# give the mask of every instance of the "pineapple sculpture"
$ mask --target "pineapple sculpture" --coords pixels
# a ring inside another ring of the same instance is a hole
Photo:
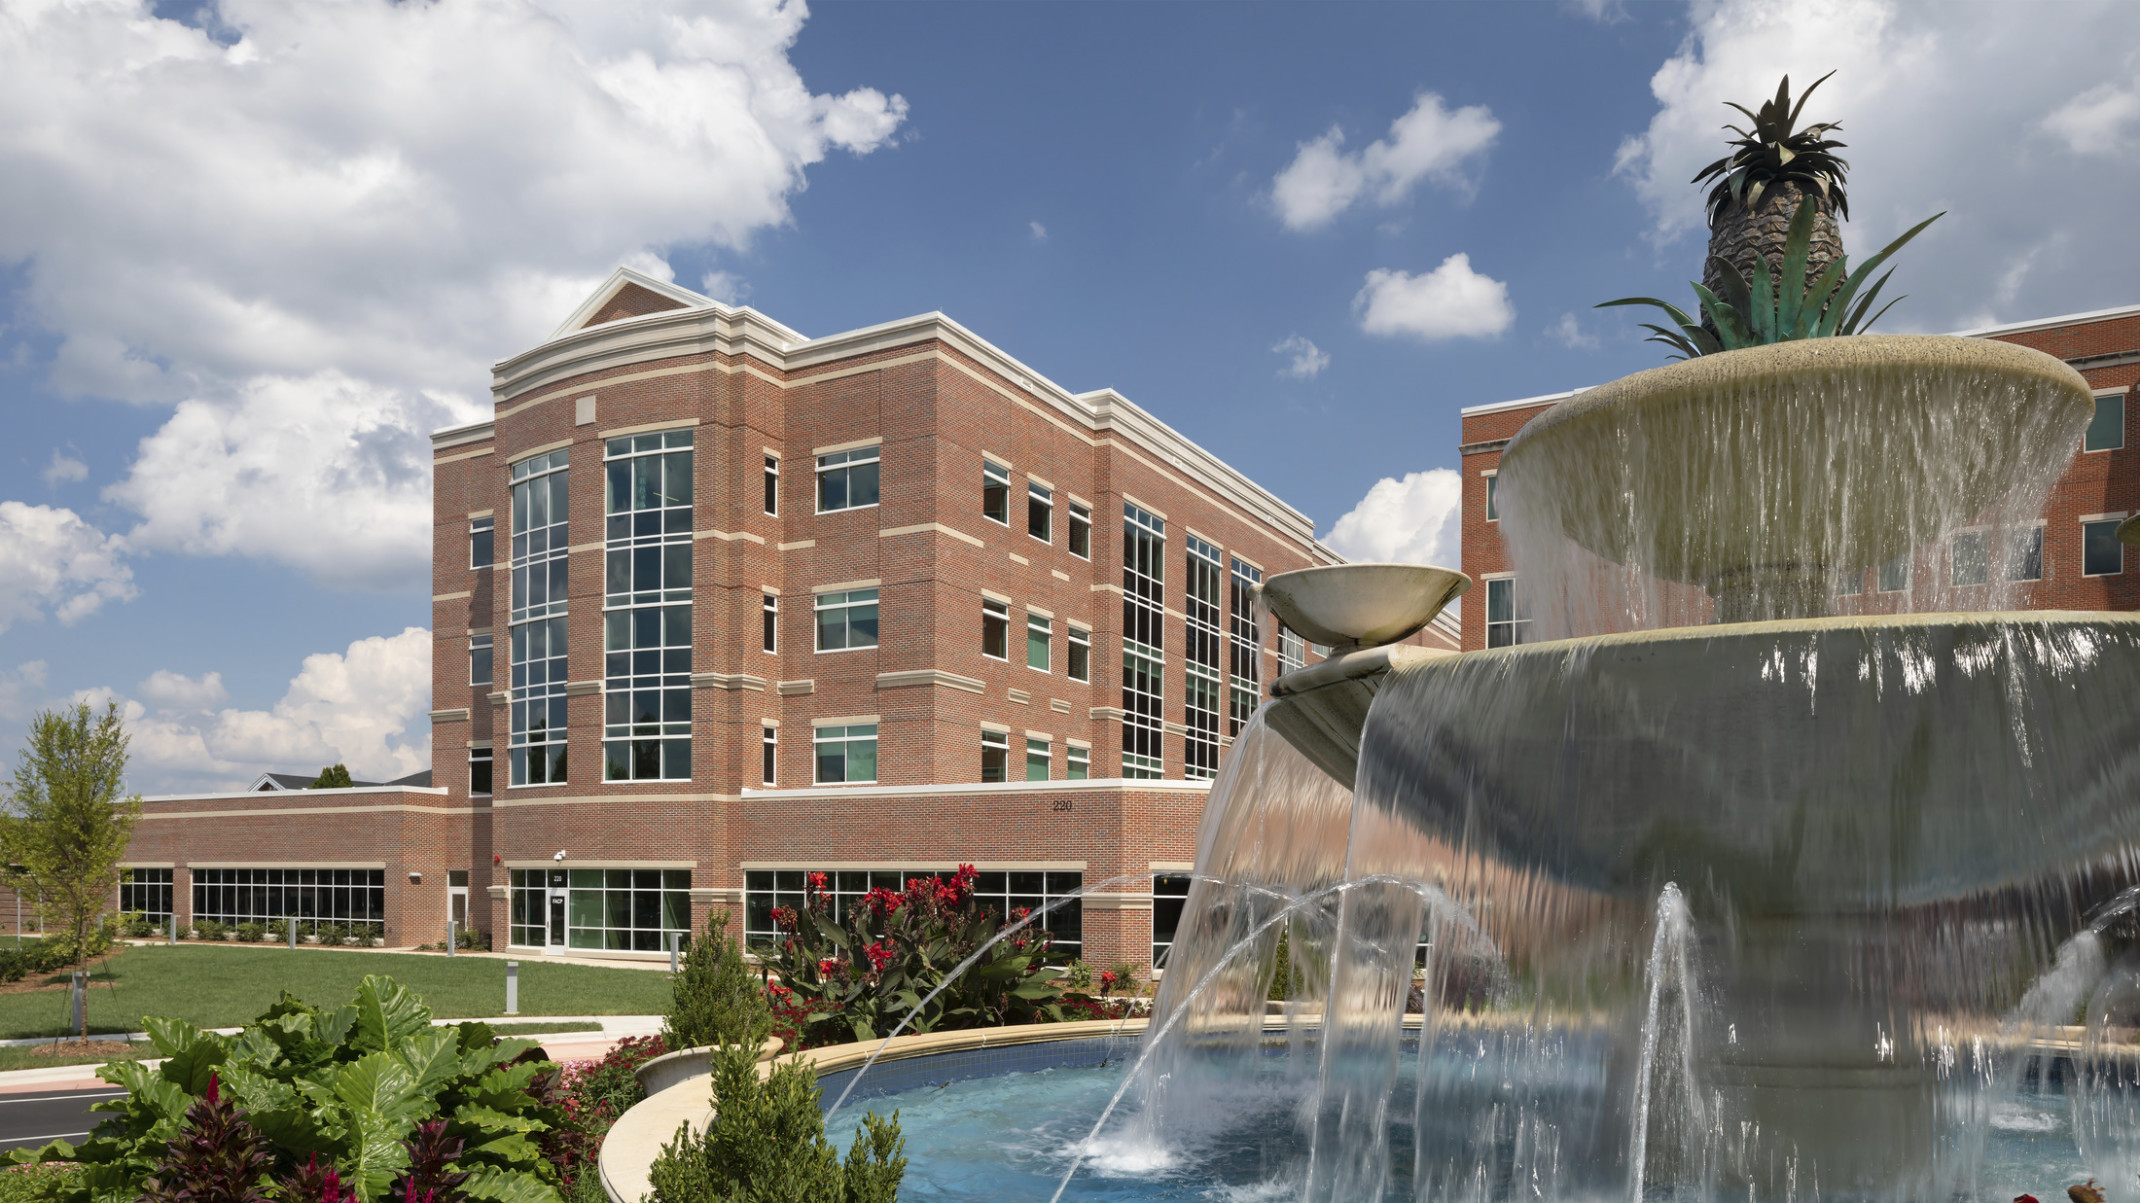
[[[1733,102],[1726,102],[1752,121],[1751,131],[1728,123],[1724,128],[1737,134],[1732,153],[1705,167],[1691,182],[1698,184],[1715,181],[1706,202],[1710,234],[1702,283],[1712,292],[1725,295],[1724,271],[1727,264],[1748,280],[1755,274],[1757,260],[1766,260],[1772,270],[1779,270],[1784,261],[1791,222],[1803,201],[1812,198],[1814,211],[1802,286],[1812,286],[1829,265],[1845,255],[1837,219],[1849,217],[1844,180],[1849,164],[1834,153],[1845,145],[1827,137],[1842,126],[1825,122],[1797,128],[1807,100],[1832,72],[1807,87],[1793,104],[1788,75],[1784,76],[1774,97],[1755,111]]]

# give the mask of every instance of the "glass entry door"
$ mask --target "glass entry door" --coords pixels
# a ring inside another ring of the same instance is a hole
[[[551,870],[549,878],[550,883],[547,898],[547,933],[546,950],[550,952],[564,952],[567,944],[567,875],[565,870]]]

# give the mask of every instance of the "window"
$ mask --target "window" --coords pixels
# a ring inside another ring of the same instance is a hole
[[[1123,732],[1122,774],[1125,778],[1154,779],[1163,775],[1163,633],[1165,616],[1163,588],[1165,520],[1133,504],[1124,503],[1124,621]]]
[[[1045,543],[1052,541],[1052,490],[1029,482],[1028,515],[1028,531],[1031,536]]]
[[[1089,507],[1072,501],[1069,507],[1068,530],[1066,544],[1070,553],[1081,558],[1090,559],[1090,541],[1091,519]]]
[[[2122,572],[2122,544],[2118,540],[2115,533],[2120,521],[2114,519],[2082,523],[2083,545],[2083,576],[2115,575]]]
[[[192,915],[195,920],[208,920],[227,924],[248,923],[273,924],[293,916],[302,921],[368,925],[378,935],[384,930],[384,870],[376,869],[234,868],[197,868],[192,871]]]
[[[2123,448],[2125,399],[2124,394],[2120,393],[2096,397],[2094,415],[2084,437],[2084,451],[2093,452]]]
[[[609,439],[606,446],[603,780],[688,780],[691,776],[692,566],[693,430],[673,430]]]
[[[1845,597],[1854,595],[1859,592],[1863,581],[1863,571],[1838,570],[1832,574],[1830,595],[1836,597]]]
[[[1176,935],[1192,879],[1189,874],[1154,874],[1152,893],[1152,966],[1163,971],[1167,955]]]
[[[671,935],[688,938],[690,931],[690,870],[574,868],[510,871],[511,944],[538,947],[560,943],[571,949],[658,952],[668,948]],[[564,930],[551,931],[549,897],[562,894]]]
[[[474,687],[493,684],[493,638],[490,633],[469,636],[469,684]]]
[[[1046,781],[1050,779],[1051,744],[1049,740],[1027,737],[1026,744],[1025,780],[1030,781]]]
[[[604,780],[685,780],[691,777],[692,661],[692,607],[682,605],[611,610],[605,614]]]
[[[1882,564],[1878,571],[1878,589],[1882,592],[1899,592],[1909,589],[1911,558],[1908,552]]]
[[[777,653],[778,618],[779,614],[778,608],[779,600],[778,595],[766,591],[762,596],[762,642],[763,650],[769,653]]]
[[[981,734],[981,781],[985,783],[1001,783],[1007,780],[1008,737],[1005,733],[983,730]]]
[[[877,779],[878,728],[874,723],[840,726],[820,726],[813,731],[816,771],[815,781],[819,784],[872,783]]]
[[[1216,775],[1219,758],[1219,734],[1224,692],[1221,679],[1221,648],[1226,638],[1221,627],[1221,600],[1222,560],[1218,549],[1196,535],[1188,535],[1185,580],[1185,719],[1184,772],[1188,778],[1208,778]]]
[[[495,518],[487,516],[470,520],[470,564],[472,568],[483,568],[491,566],[494,561],[494,534]]]
[[[814,601],[818,652],[878,647],[878,589],[870,588],[817,594]]]
[[[1029,667],[1043,672],[1051,672],[1051,655],[1052,619],[1029,613],[1028,620],[1027,663]]]
[[[1517,594],[1515,578],[1500,578],[1487,581],[1486,631],[1488,648],[1512,646],[1526,641],[1530,618],[1527,605]]]
[[[566,778],[566,620],[568,585],[569,448],[517,461],[510,469],[512,505],[509,751],[510,783],[515,786],[563,783]]]
[[[879,503],[880,447],[870,447],[817,456],[818,512],[822,513],[875,506]]]
[[[493,794],[493,753],[490,747],[471,749],[469,753],[469,792],[473,797]]]
[[[2042,558],[2043,526],[2037,525],[2011,538],[2009,549],[2008,579],[2012,581],[2032,581],[2041,580],[2043,576]]]
[[[763,494],[763,510],[768,515],[778,515],[779,483],[779,458],[768,454],[764,459]]]
[[[1262,579],[1262,570],[1235,557],[1231,562],[1230,675],[1229,735],[1237,737],[1260,702],[1260,628],[1256,613],[1256,590]]]
[[[1009,481],[1008,470],[984,459],[984,474],[982,486],[982,515],[990,520],[1007,526],[1009,521]]]
[[[1485,520],[1491,522],[1498,520],[1497,488],[1498,477],[1495,472],[1485,473]]]
[[[1089,761],[1090,753],[1088,748],[1073,746],[1068,746],[1066,750],[1066,780],[1089,780]]]
[[[1282,623],[1278,621],[1275,651],[1280,676],[1303,667],[1306,648],[1304,641]]]
[[[777,727],[767,724],[762,727],[762,764],[761,781],[768,786],[777,785]]]
[[[981,649],[984,656],[1007,661],[1008,606],[1004,603],[984,598],[983,607]]]
[[[1053,937],[1054,951],[1072,956],[1081,954],[1081,903],[1070,896],[1083,886],[1082,872],[983,871],[973,881],[973,898],[982,907],[1004,918],[1054,905],[1035,924]],[[778,907],[801,912],[807,905],[810,869],[748,870],[745,874],[745,940],[751,947],[768,948],[781,937],[772,912]],[[948,867],[824,870],[821,892],[835,921],[843,921],[873,888],[903,891],[911,881],[948,880],[956,870]]]
[[[1066,675],[1073,680],[1090,683],[1090,633],[1072,625],[1068,630],[1066,654]]]
[[[1950,560],[1950,581],[1953,586],[1974,586],[1988,583],[1990,552],[1988,531],[1965,531],[1957,534],[1952,541]]]
[[[119,889],[119,908],[121,912],[141,914],[145,920],[161,924],[168,922],[172,914],[173,888],[173,869],[130,868],[122,870]]]

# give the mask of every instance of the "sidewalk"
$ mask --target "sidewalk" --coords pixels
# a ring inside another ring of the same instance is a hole
[[[478,1020],[494,1024],[518,1024],[599,1023],[601,1031],[531,1034],[525,1038],[539,1041],[551,1058],[560,1062],[599,1059],[626,1037],[656,1035],[662,1029],[663,1015],[547,1016],[513,1015],[433,1020],[434,1024],[444,1025]],[[101,1064],[85,1064],[0,1072],[0,1095],[37,1091],[117,1089],[95,1075]],[[97,1038],[110,1040],[145,1041],[145,1032],[126,1035],[106,1034]],[[212,1029],[222,1034],[235,1034],[240,1028]],[[141,1064],[153,1066],[161,1063],[153,1058]]]
[[[630,958],[550,955],[537,951],[521,950],[508,952],[461,950],[453,954],[457,958],[476,958],[519,962],[523,964],[561,964],[668,972],[670,967],[667,954],[638,954]],[[397,954],[445,957],[444,951],[413,946],[379,947],[300,945],[292,949],[282,942],[242,943],[231,941],[211,942],[188,940],[172,945],[161,939],[129,939],[118,942],[131,947],[194,947],[243,948],[267,951],[354,954]]]

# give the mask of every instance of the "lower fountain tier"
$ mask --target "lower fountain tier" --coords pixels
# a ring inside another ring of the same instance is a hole
[[[1383,683],[1361,738],[1360,806],[1476,856],[1578,890],[1646,904],[1670,880],[1747,915],[1862,915],[1993,894],[2082,869],[2140,838],[2140,614],[2028,612],[1807,620],[1660,631],[1518,646],[1397,665]]]

